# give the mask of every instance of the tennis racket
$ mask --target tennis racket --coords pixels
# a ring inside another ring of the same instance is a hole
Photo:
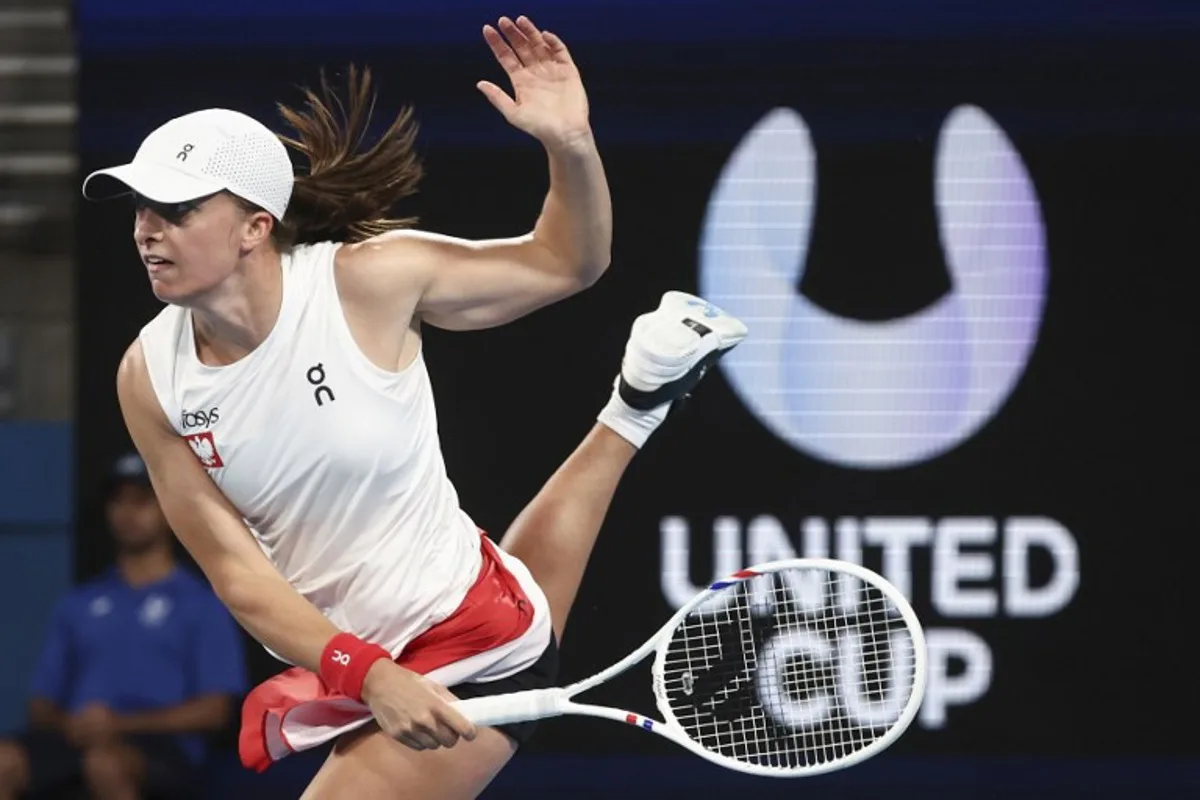
[[[780,777],[813,775],[852,766],[884,750],[906,730],[920,706],[927,678],[924,632],[909,603],[891,583],[872,571],[851,563],[825,559],[792,559],[753,566],[714,583],[691,600],[638,649],[600,673],[571,685],[456,701],[455,707],[477,726],[492,726],[572,714],[615,720],[656,733],[717,764],[746,773]],[[630,669],[653,653],[652,687],[661,721],[622,709],[574,702],[574,697]]]

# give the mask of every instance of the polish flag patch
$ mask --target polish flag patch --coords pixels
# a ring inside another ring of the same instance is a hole
[[[211,431],[205,431],[200,433],[185,435],[185,439],[200,462],[207,469],[223,468],[224,464],[216,448],[213,436]]]

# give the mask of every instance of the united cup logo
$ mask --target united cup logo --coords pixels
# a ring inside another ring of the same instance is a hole
[[[962,105],[949,112],[938,134],[931,177],[937,232],[951,289],[942,297],[911,314],[876,322],[847,318],[819,306],[800,292],[817,210],[817,152],[805,120],[789,107],[770,110],[737,142],[710,195],[699,244],[699,288],[705,298],[746,322],[751,335],[719,365],[740,402],[770,433],[800,453],[842,469],[827,471],[844,486],[871,486],[877,472],[903,470],[936,458],[969,440],[1001,410],[1023,375],[1037,341],[1046,302],[1048,273],[1045,227],[1035,186],[1017,149],[997,122],[977,106]],[[927,729],[945,729],[952,708],[970,706],[986,695],[1000,664],[977,621],[1023,619],[1030,637],[1047,635],[1036,620],[1055,617],[1072,602],[1080,585],[1080,544],[1065,524],[1046,515],[1012,511],[1002,498],[967,513],[952,497],[897,515],[869,497],[852,510],[824,508],[821,496],[798,487],[749,508],[712,509],[710,504],[664,510],[659,522],[662,593],[669,606],[679,608],[706,583],[752,564],[797,557],[828,558],[873,566],[923,613],[929,679],[918,721]],[[875,693],[839,666],[857,661],[865,649],[862,641],[769,640],[756,687],[765,713],[791,727],[805,730],[844,711],[864,726],[895,713],[899,695],[889,691],[911,649],[902,640],[881,644],[888,680],[874,681]],[[800,697],[779,694],[786,675],[807,665],[827,677],[817,693]],[[695,552],[711,555],[711,570],[696,575]],[[870,237],[874,220],[862,218],[857,233]],[[1050,570],[1035,577],[1035,556]]]
[[[700,288],[705,297],[745,321],[753,334],[720,365],[742,402],[773,434],[806,454],[843,467],[893,469],[932,459],[969,438],[1001,408],[1025,369],[1042,319],[1047,280],[1044,226],[1035,189],[1018,152],[995,121],[976,106],[959,106],[948,117],[939,134],[934,177],[937,225],[952,285],[948,294],[927,308],[902,318],[872,323],[845,318],[817,306],[799,293],[814,218],[817,174],[815,152],[805,121],[790,108],[770,111],[744,137],[726,165],[710,199],[700,250]]]

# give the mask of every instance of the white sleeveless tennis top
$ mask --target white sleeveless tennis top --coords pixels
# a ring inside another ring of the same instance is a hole
[[[343,314],[334,279],[335,242],[298,247],[282,259],[283,297],[278,320],[265,341],[245,358],[225,367],[208,367],[197,360],[191,311],[170,305],[141,330],[140,338],[154,392],[175,429],[185,437],[215,483],[241,513],[265,553],[288,581],[336,625],[398,654],[409,641],[456,610],[481,570],[480,533],[461,506],[442,459],[429,376],[421,354],[401,372],[389,372],[372,365],[356,346]],[[498,651],[471,677],[493,679],[518,671],[539,658],[550,637],[547,600],[521,562],[503,553],[503,562],[520,581],[535,609],[535,622],[523,636]]]

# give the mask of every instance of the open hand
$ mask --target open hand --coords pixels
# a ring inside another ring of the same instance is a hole
[[[500,17],[497,28],[485,24],[483,34],[497,60],[507,73],[513,89],[513,98],[490,81],[480,81],[476,86],[513,126],[533,136],[550,148],[590,135],[587,97],[578,71],[564,43],[554,33],[539,30],[526,16],[519,16],[515,23],[507,17]]]

